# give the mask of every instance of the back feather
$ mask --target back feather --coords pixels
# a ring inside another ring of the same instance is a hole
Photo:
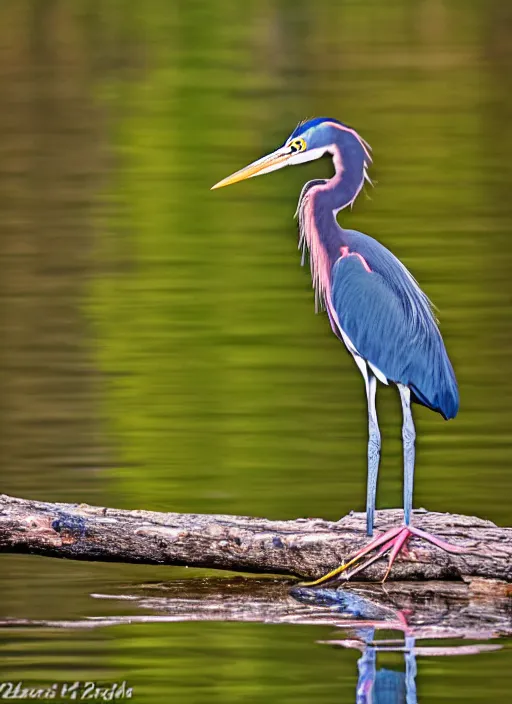
[[[373,271],[366,271],[360,259],[352,256],[340,258],[334,263],[331,273],[331,298],[343,331],[347,334],[361,356],[376,367],[391,381],[409,386],[415,401],[440,413],[446,419],[455,417],[459,404],[457,382],[434,316],[431,303],[403,264],[388,250],[375,240],[355,231],[344,231],[353,249],[364,257]]]

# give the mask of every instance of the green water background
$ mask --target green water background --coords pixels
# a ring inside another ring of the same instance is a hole
[[[352,211],[340,213],[340,222],[377,237],[403,260],[438,307],[442,332],[459,380],[462,411],[450,424],[423,408],[416,408],[418,447],[415,504],[437,510],[477,514],[502,524],[510,523],[511,290],[512,12],[503,0],[257,1],[4,0],[0,7],[0,338],[0,490],[17,496],[163,510],[235,513],[274,517],[321,516],[332,519],[364,506],[366,413],[363,383],[353,362],[330,331],[325,315],[315,315],[309,272],[300,265],[293,214],[302,183],[332,171],[327,161],[281,172],[213,193],[208,188],[221,178],[279,145],[301,118],[330,115],[355,126],[374,148],[373,188],[367,187]],[[51,679],[112,677],[132,679],[140,701],[307,701],[352,701],[355,684],[355,656],[314,646],[326,630],[255,625],[177,624],[89,633],[0,633],[1,678]],[[0,614],[36,618],[71,618],[113,611],[88,596],[123,583],[182,576],[183,570],[54,563],[39,558],[2,557],[0,570]],[[420,687],[427,701],[444,701],[463,691],[464,701],[486,702],[508,691],[503,653],[471,660],[427,661],[420,670]],[[401,503],[400,413],[397,391],[380,387],[378,406],[384,445],[378,497],[380,508]]]

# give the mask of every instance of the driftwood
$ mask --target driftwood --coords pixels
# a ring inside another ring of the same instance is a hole
[[[243,572],[289,575],[301,578],[316,578],[339,564],[366,541],[364,513],[352,513],[335,522],[316,519],[281,521],[236,516],[165,513],[97,507],[80,504],[47,503],[0,495],[0,551],[32,554],[79,560],[191,566]],[[394,580],[454,580],[484,578],[512,582],[512,528],[500,528],[488,520],[460,515],[434,513],[419,510],[414,512],[414,525],[448,541],[468,547],[472,551],[462,555],[448,554],[417,538],[410,540],[408,554],[399,556],[392,570]],[[377,511],[375,529],[380,530],[403,520],[401,510]],[[383,579],[386,561],[379,561],[359,575],[358,579],[374,581]]]
[[[0,619],[0,628],[91,628],[146,623],[165,623],[181,621],[222,621],[278,623],[331,626],[341,630],[325,634],[337,639],[331,643],[354,648],[361,644],[361,630],[368,627],[378,630],[403,632],[394,637],[408,635],[418,640],[455,639],[483,641],[512,635],[512,608],[504,585],[489,584],[488,580],[475,580],[471,585],[461,582],[390,582],[385,585],[369,584],[349,584],[337,589],[316,589],[294,586],[289,579],[253,578],[222,578],[175,580],[171,582],[127,586],[119,593],[90,595],[94,598],[118,604],[121,615],[104,615],[73,620]],[[451,647],[451,653],[436,646],[436,654],[462,654],[471,646],[459,645]],[[499,647],[488,645],[482,649]]]

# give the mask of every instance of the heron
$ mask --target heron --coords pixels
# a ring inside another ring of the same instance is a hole
[[[322,117],[302,121],[279,148],[215,184],[213,190],[289,166],[316,160],[326,155],[331,158],[334,169],[332,178],[310,180],[302,188],[296,213],[299,225],[299,247],[302,251],[302,264],[308,251],[316,306],[326,310],[331,329],[352,356],[364,380],[368,412],[367,486],[366,499],[366,531],[371,540],[341,565],[309,585],[319,584],[353,568],[345,576],[351,576],[388,553],[387,577],[397,556],[412,536],[424,539],[450,553],[470,552],[460,546],[451,544],[411,524],[415,461],[415,428],[411,408],[412,401],[439,413],[446,420],[454,418],[460,406],[457,381],[440,332],[432,303],[403,263],[379,241],[358,231],[341,227],[337,220],[338,213],[353,204],[369,177],[368,170],[372,162],[370,145],[351,127],[333,118]],[[381,440],[376,407],[377,382],[398,387],[402,408],[403,480],[403,524],[391,527],[380,535],[373,537],[377,483],[381,449]]]

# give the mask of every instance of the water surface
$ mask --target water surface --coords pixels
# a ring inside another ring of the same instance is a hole
[[[512,21],[506,2],[447,0],[342,2],[198,0],[194,2],[91,0],[6,0],[0,9],[0,204],[2,212],[0,295],[0,454],[2,491],[19,496],[163,510],[235,513],[284,518],[320,515],[331,520],[364,505],[366,414],[363,383],[352,361],[330,331],[325,315],[315,315],[309,273],[299,266],[293,211],[303,182],[331,171],[328,162],[290,169],[216,193],[208,188],[222,177],[279,145],[302,117],[326,114],[355,126],[374,148],[374,184],[339,221],[378,237],[404,261],[439,308],[440,325],[461,386],[461,412],[453,423],[417,407],[418,449],[416,506],[477,515],[510,524],[512,391],[510,368],[511,261]],[[140,701],[348,701],[355,701],[357,654],[314,644],[329,637],[327,627],[211,624],[155,624],[90,631],[2,631],[0,641],[3,680],[128,679]],[[62,563],[36,558],[3,555],[0,576],[0,611],[4,617],[64,619],[119,612],[89,596],[124,584],[180,576],[180,570]],[[426,660],[418,672],[421,701],[443,702],[458,696],[473,702],[506,700],[510,656],[507,650],[477,656]],[[378,402],[384,441],[378,505],[397,506],[401,499],[400,405],[395,391],[381,388]]]

